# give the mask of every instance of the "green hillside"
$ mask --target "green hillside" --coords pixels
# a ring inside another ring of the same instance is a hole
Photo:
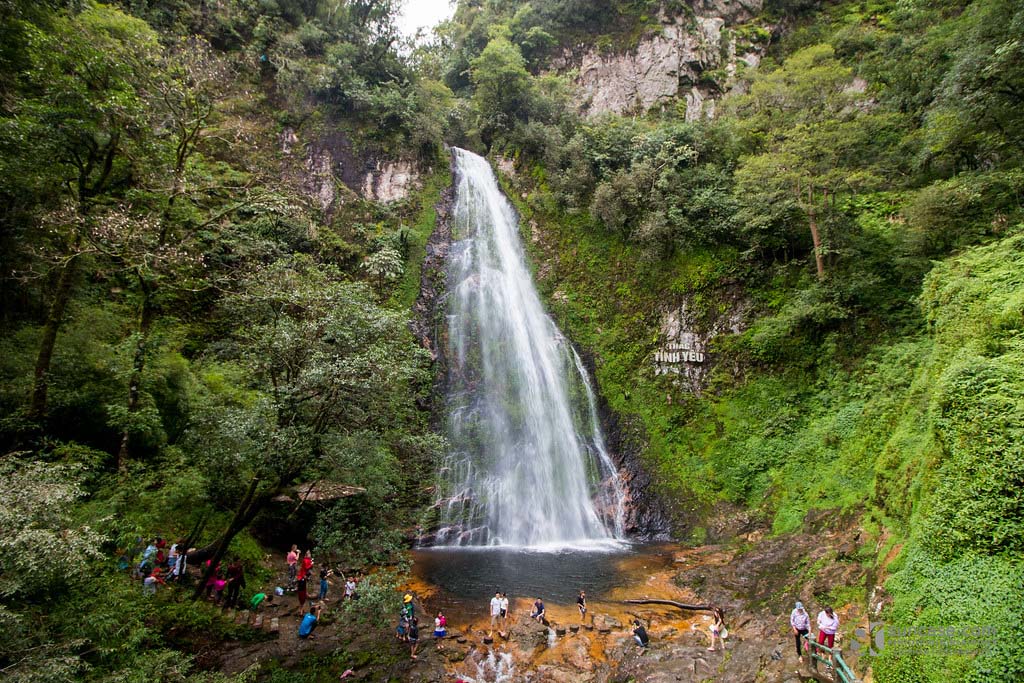
[[[597,390],[674,516],[677,540],[687,544],[743,544],[729,518],[739,514],[775,538],[808,531],[811,518],[858,533],[856,561],[874,581],[835,588],[817,598],[872,611],[872,620],[929,632],[982,626],[996,635],[975,653],[890,648],[859,661],[879,681],[1015,681],[1024,678],[1024,84],[1024,7],[1012,0],[768,1],[762,8],[728,17],[687,87],[653,105],[597,114],[583,106],[581,60],[614,60],[675,25],[692,31],[717,4],[645,0],[462,0],[431,41],[413,45],[397,34],[395,0],[123,0],[0,0],[0,437],[5,485],[0,498],[0,672],[15,681],[228,679],[205,655],[219,643],[261,638],[187,594],[148,600],[118,567],[157,533],[199,549],[197,562],[238,556],[254,583],[270,581],[265,558],[307,535],[320,554],[373,574],[350,619],[369,631],[396,610],[406,550],[432,494],[430,483],[444,444],[430,416],[436,366],[408,326],[442,193],[451,182],[445,145],[459,145],[505,161],[501,179],[517,207],[538,286],[559,325],[593,364]],[[709,337],[707,375],[696,392],[654,369],[666,311],[682,306]],[[392,662],[365,643],[329,660],[266,664],[248,671],[249,680],[333,679],[357,661],[385,673]],[[367,191],[391,163],[415,170],[393,202]],[[356,488],[316,507],[287,504],[310,482]],[[714,107],[696,113],[686,94],[699,91]]]

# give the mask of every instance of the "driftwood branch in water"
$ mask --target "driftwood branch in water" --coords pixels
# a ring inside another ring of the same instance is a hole
[[[704,604],[699,605],[682,603],[670,600],[645,598],[643,599],[632,599],[624,600],[623,603],[634,604],[657,604],[673,606],[683,610],[698,611],[707,611],[721,615],[722,611],[714,605]]]

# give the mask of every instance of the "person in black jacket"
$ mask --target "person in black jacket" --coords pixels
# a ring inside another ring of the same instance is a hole
[[[647,648],[649,644],[649,637],[644,627],[639,620],[634,620],[632,631],[634,638],[640,647]]]
[[[227,596],[224,605],[225,609],[235,607],[238,602],[240,590],[246,586],[243,565],[236,556],[229,565],[226,572],[227,576]]]

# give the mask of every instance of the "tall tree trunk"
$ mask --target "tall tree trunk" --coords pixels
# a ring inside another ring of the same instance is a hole
[[[34,369],[34,380],[29,412],[29,418],[35,421],[44,420],[47,410],[48,384],[50,367],[58,333],[62,324],[67,305],[71,298],[72,284],[77,273],[78,261],[77,250],[78,244],[77,239],[72,254],[65,263],[59,276],[57,286],[52,299],[43,328],[43,333]]]
[[[202,595],[205,588],[226,553],[231,542],[238,533],[247,527],[262,507],[268,496],[256,496],[256,492],[261,480],[259,476],[254,476],[245,495],[236,509],[234,516],[217,543],[212,556],[193,595],[193,600],[199,599]],[[197,552],[196,557],[201,553]]]
[[[148,283],[143,275],[139,274],[140,289],[143,297],[140,311],[137,346],[134,353],[132,374],[129,383],[127,410],[129,417],[138,410],[142,377],[145,367],[149,336],[155,317],[156,310],[153,302],[154,292],[154,287]],[[130,429],[127,423],[123,429],[116,464],[118,471],[123,472],[130,454]]]
[[[807,212],[814,250],[815,259],[818,279],[824,279],[825,275],[825,270],[823,257],[821,251],[821,242],[817,222],[816,213],[814,205],[813,186],[808,186],[808,197]]]

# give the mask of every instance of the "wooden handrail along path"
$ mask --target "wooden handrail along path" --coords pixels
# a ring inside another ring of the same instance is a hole
[[[831,670],[831,679],[843,683],[861,683],[859,679],[842,657],[841,648],[837,647],[830,648],[815,641],[810,634],[802,636],[805,642],[806,650],[809,654],[811,668],[817,673],[819,663],[824,664],[826,668],[826,674]]]
[[[862,683],[842,657],[842,652],[840,647],[830,648],[815,641],[809,633],[803,637],[812,668],[817,675],[819,662],[826,666],[825,675],[840,683]],[[723,613],[718,607],[708,604],[689,604],[663,599],[642,598],[644,599],[628,599],[621,602],[628,604],[655,604],[666,605],[689,611],[707,611],[717,614],[722,619]]]

